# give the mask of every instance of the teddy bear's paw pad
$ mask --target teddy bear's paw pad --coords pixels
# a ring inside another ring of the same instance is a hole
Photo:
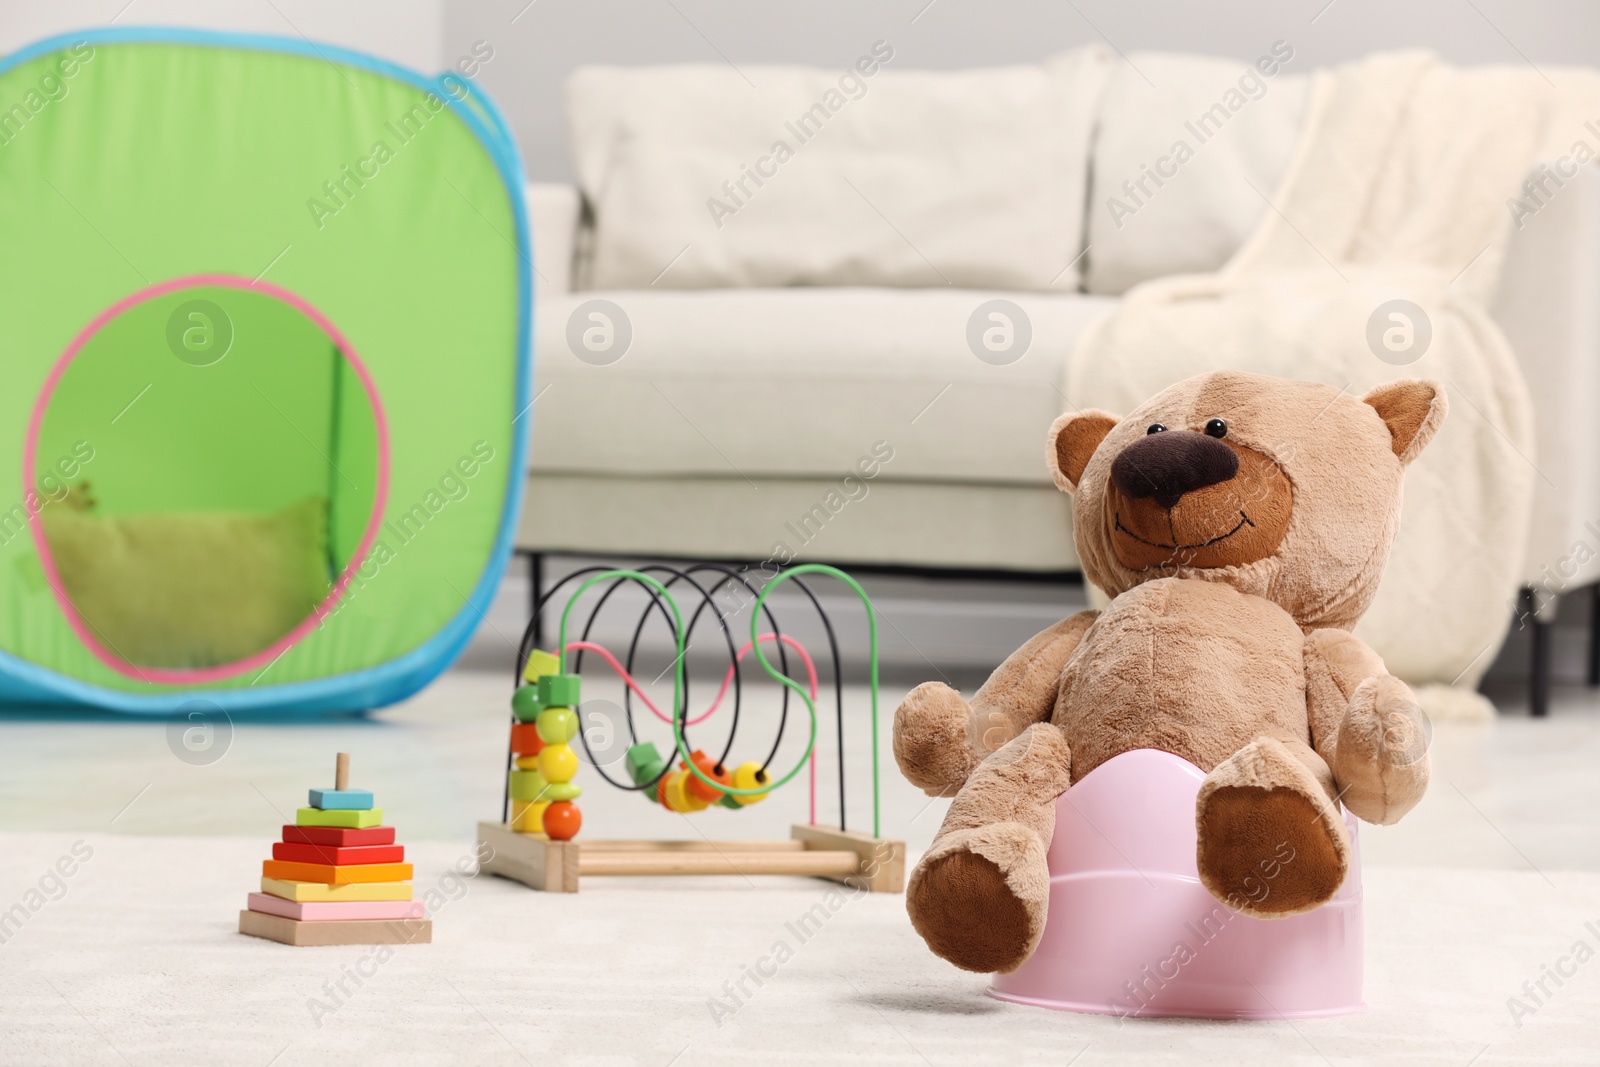
[[[1197,820],[1200,831],[1197,860],[1201,881],[1214,897],[1240,913],[1262,918],[1284,917],[1312,910],[1330,900],[1342,884],[1348,868],[1348,850],[1342,824],[1332,821],[1328,801],[1291,786],[1220,786],[1202,798]]]
[[[988,858],[962,848],[935,859],[920,869],[908,889],[907,904],[914,926],[935,954],[966,970],[982,973],[1003,972],[1016,968],[1032,950],[1031,920],[1027,906],[1009,888],[1005,874]]]

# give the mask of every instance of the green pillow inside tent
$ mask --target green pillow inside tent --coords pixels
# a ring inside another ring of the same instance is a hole
[[[357,53],[296,40],[171,30],[101,30],[40,42],[0,61],[0,316],[8,337],[0,363],[0,477],[12,485],[0,515],[0,702],[13,706],[77,705],[165,714],[202,695],[218,709],[345,710],[375,707],[410,695],[447,666],[469,638],[504,572],[520,497],[531,371],[529,249],[519,158],[503,121],[479,88],[453,74],[433,79]]]

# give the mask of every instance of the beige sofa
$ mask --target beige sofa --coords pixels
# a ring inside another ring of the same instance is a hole
[[[1065,407],[1061,374],[1080,332],[1130,287],[1149,278],[1218,268],[1249,235],[1284,170],[1306,105],[1309,77],[1276,45],[1256,63],[1164,54],[1133,55],[1131,66],[1089,49],[1031,67],[941,74],[899,73],[887,59],[801,144],[785,125],[838,84],[840,72],[757,67],[754,90],[726,68],[587,69],[574,77],[568,103],[581,188],[538,184],[528,189],[538,255],[537,384],[529,498],[517,543],[525,551],[760,560],[791,557],[871,564],[1041,573],[1075,569],[1067,501],[1048,480],[1042,458],[1044,428]],[[1591,165],[1551,187],[1515,234],[1494,311],[1522,361],[1538,417],[1540,474],[1526,579],[1555,593],[1600,579],[1600,551],[1574,563],[1574,544],[1600,545],[1587,524],[1600,510],[1600,181]],[[793,159],[773,163],[767,142],[795,140]],[[1194,143],[1192,159],[1163,163],[1177,138]],[[884,452],[870,478],[858,472],[875,447]],[[1173,172],[1159,185],[1147,177],[1151,167]]]

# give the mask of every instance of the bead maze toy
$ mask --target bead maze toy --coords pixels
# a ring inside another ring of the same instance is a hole
[[[298,809],[295,824],[283,826],[282,841],[274,843],[272,858],[264,861],[260,893],[249,893],[247,909],[239,913],[239,932],[296,946],[431,943],[431,923],[412,891],[412,864],[404,861],[404,847],[395,843],[395,828],[382,825],[383,810],[375,807],[372,792],[349,787],[349,753],[337,753],[334,788],[310,790],[309,806]]]
[[[570,574],[540,598],[519,648],[512,695],[508,775],[501,822],[479,823],[479,842],[493,848],[482,869],[544,891],[577,892],[581,875],[800,875],[831,879],[877,892],[901,892],[904,884],[904,843],[881,838],[877,728],[878,660],[875,611],[863,588],[844,572],[829,566],[809,563],[779,572],[758,591],[743,575],[723,565],[699,564],[682,569],[657,564],[636,570],[589,567]],[[810,821],[792,826],[790,839],[741,841],[575,840],[583,824],[574,741],[582,747],[592,768],[607,784],[689,817],[713,807],[735,812],[757,803],[810,767]],[[869,622],[873,810],[871,835],[846,828],[843,686],[837,638],[824,606],[800,577],[809,573],[839,579],[861,600]],[[837,714],[839,827],[818,825],[816,816],[816,762],[818,671],[805,645],[780,629],[767,600],[772,591],[791,581],[814,608],[828,637]],[[631,743],[621,761],[629,780],[616,780],[596,759],[580,723],[581,675],[584,654],[594,655],[624,683],[623,713]],[[730,764],[739,739],[743,660],[751,651],[762,670],[783,687],[776,738],[762,758]],[[729,660],[721,685],[707,708],[691,717],[685,657],[696,625],[707,615],[714,619]],[[633,675],[642,635],[653,614],[669,624],[674,649],[671,711],[660,709]],[[590,638],[601,612],[619,588],[641,587],[649,597],[624,661]],[[783,744],[792,696],[799,698],[809,716],[809,736],[799,761],[781,775],[770,767]],[[534,638],[542,607],[574,580],[579,582],[562,611],[555,650],[538,650]],[[729,727],[719,755],[713,757],[690,741],[688,732],[727,704]],[[727,610],[715,598],[724,590],[753,597],[748,643],[739,648]],[[634,714],[635,699],[671,728],[671,748],[665,757],[652,741],[640,739]],[[567,638],[575,607],[586,592],[606,582],[576,641]],[[698,600],[686,624],[672,587]],[[791,656],[804,667],[805,685],[791,674]],[[764,646],[775,649],[778,665],[770,660]]]

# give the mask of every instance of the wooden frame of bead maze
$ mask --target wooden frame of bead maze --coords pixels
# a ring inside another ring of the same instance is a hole
[[[682,568],[654,564],[637,570],[590,567],[571,574],[541,596],[521,642],[514,677],[511,730],[502,821],[478,823],[479,843],[490,845],[480,869],[546,892],[578,892],[581,876],[778,875],[821,877],[875,892],[902,892],[905,878],[905,843],[880,837],[877,632],[874,609],[864,590],[847,573],[823,564],[805,564],[779,572],[758,591],[741,573],[716,563]],[[787,840],[575,840],[583,821],[576,805],[579,761],[569,742],[579,741],[595,770],[610,786],[640,793],[649,801],[688,815],[715,805],[736,809],[758,802],[811,766],[811,823],[793,825]],[[824,606],[799,576],[814,574],[841,580],[861,601],[869,622],[873,809],[871,834],[846,829],[843,687],[838,642]],[[816,667],[805,647],[780,630],[766,599],[780,584],[793,581],[822,620],[830,650],[839,748],[839,828],[816,823],[815,747],[818,725]],[[631,782],[618,782],[596,761],[579,719],[582,656],[587,652],[602,657],[623,681],[629,732],[634,741],[623,760]],[[784,688],[777,738],[765,760],[725,766],[737,736],[742,658],[752,650],[761,669]],[[729,666],[716,701],[696,718],[689,714],[685,659],[692,631],[707,610],[719,625],[729,651]],[[646,623],[657,612],[671,625],[674,643],[672,715],[665,716],[634,681],[631,672]],[[631,584],[650,595],[624,663],[588,637],[611,594]],[[800,761],[781,776],[768,768],[782,744],[791,694],[799,697],[810,716],[810,737]],[[687,731],[722,705],[732,683],[732,726],[720,757],[712,758],[690,744]],[[665,758],[632,730],[634,696],[672,727],[674,750]],[[536,649],[534,636],[541,609],[569,582],[579,582],[562,611],[555,653]],[[748,644],[739,650],[727,613],[715,597],[724,588],[754,596]],[[578,641],[567,641],[570,616],[583,593],[604,582],[612,583],[592,609]],[[687,625],[669,587],[680,585],[700,599]],[[804,663],[807,685],[790,674],[790,652]],[[780,662],[774,666],[762,646],[770,642]]]

